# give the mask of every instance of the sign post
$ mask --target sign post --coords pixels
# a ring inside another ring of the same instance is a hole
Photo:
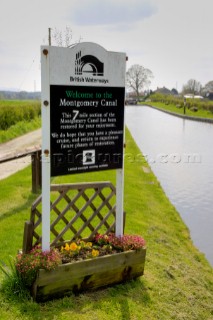
[[[116,207],[116,235],[121,236],[123,232],[123,159],[124,137],[124,112],[126,57],[124,53],[109,52],[97,44],[91,43],[80,43],[71,48],[64,48],[49,46],[41,47],[42,61],[42,133],[43,141],[42,152],[42,249],[48,249],[50,229],[50,176],[55,176],[96,171],[117,170],[116,179],[117,198]]]
[[[47,49],[43,49],[41,53],[41,61],[42,77],[41,81],[42,93],[41,97],[42,105],[42,251],[49,250],[50,244],[50,102],[49,81],[50,83],[49,76],[49,71],[50,67],[49,60],[49,53]]]

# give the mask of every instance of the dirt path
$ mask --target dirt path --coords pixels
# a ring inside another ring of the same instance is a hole
[[[5,157],[8,156],[14,156],[20,153],[26,152],[32,149],[32,147],[40,147],[41,145],[41,129],[37,130],[29,133],[17,138],[5,143],[1,144],[0,145],[0,159]],[[26,157],[7,162],[0,164],[0,179],[3,179],[20,170],[24,168],[30,164],[31,162],[31,155]]]

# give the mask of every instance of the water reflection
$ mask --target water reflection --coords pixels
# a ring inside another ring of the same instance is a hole
[[[148,107],[135,107],[126,107],[126,123],[132,134],[134,139],[148,161],[153,171],[157,177],[170,200],[175,206],[179,212],[182,218],[189,228],[193,242],[204,254],[213,266],[213,214],[212,210],[213,204],[213,150],[212,146],[213,136],[213,125],[208,123],[186,120],[178,118]]]

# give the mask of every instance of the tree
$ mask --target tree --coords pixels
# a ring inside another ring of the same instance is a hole
[[[185,94],[186,94],[186,93],[195,95],[196,94],[200,94],[201,92],[202,87],[201,83],[193,79],[189,79],[191,80],[188,80],[187,85],[186,83],[183,87],[182,93]]]
[[[174,95],[178,95],[178,93],[177,89],[173,88],[172,87],[171,93]]]
[[[151,78],[152,80],[153,76],[152,72],[148,69],[147,69],[140,65],[136,64],[131,67],[128,70],[126,74],[126,83],[129,88],[133,89],[137,96],[137,98],[139,98],[139,94],[142,89],[144,89],[144,87],[148,87],[151,83]]]
[[[56,28],[50,30],[52,31],[50,37],[51,37],[51,41],[52,45],[54,45],[62,47],[68,47],[72,45],[72,31],[70,27],[68,26],[66,26],[65,30],[62,31]]]
[[[213,92],[213,81],[210,81],[204,86],[203,91],[205,93]]]

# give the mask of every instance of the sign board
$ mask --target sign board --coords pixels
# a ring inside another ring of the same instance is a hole
[[[124,105],[125,87],[125,73],[126,55],[123,53],[108,52],[99,45],[92,43],[81,43],[71,48],[49,47],[50,71],[50,139],[51,161],[51,176],[65,175],[75,173],[122,168],[123,160]]]
[[[42,218],[42,250],[49,250],[50,234],[50,177],[54,176],[103,170],[116,169],[116,235],[121,236],[123,232],[123,166],[124,112],[126,53],[109,52],[99,45],[92,43],[80,43],[70,48],[46,46],[41,46],[42,94]]]

